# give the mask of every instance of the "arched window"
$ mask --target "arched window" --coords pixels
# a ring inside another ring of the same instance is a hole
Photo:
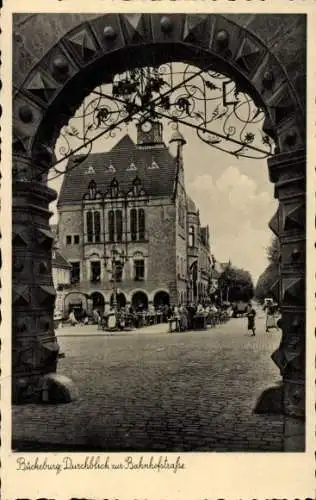
[[[93,200],[96,198],[96,185],[95,181],[91,181],[89,184],[89,197],[92,201]]]
[[[94,230],[95,242],[98,243],[101,241],[101,229],[100,216],[100,212],[96,211],[94,211]]]
[[[139,240],[144,240],[145,238],[145,212],[142,208],[138,210],[138,232]]]
[[[108,214],[108,218],[109,234],[109,240],[110,242],[114,242],[115,240],[115,234],[114,215],[114,211],[112,210],[110,210]]]
[[[110,190],[111,188],[111,197],[114,198],[118,197],[119,192],[118,185],[118,181],[115,179],[113,179],[111,183]]]
[[[131,239],[132,241],[136,241],[137,239],[137,211],[136,209],[132,209],[130,215],[130,221]]]
[[[98,211],[91,212],[93,211],[89,210],[86,215],[87,235],[87,241],[90,243],[94,242],[98,244],[101,240],[101,227],[100,212]]]
[[[87,240],[89,243],[93,242],[93,216],[92,211],[89,210],[87,213],[86,220],[87,218]]]
[[[122,210],[116,210],[115,214],[116,224],[116,240],[117,242],[121,242],[122,241],[123,229]]]
[[[142,208],[138,209],[131,209],[130,216],[130,223],[131,239],[132,241],[143,240],[145,239],[145,233],[146,235],[145,226],[145,210]]]
[[[118,209],[116,210],[110,210],[108,214],[109,237],[109,241],[112,242],[121,242],[123,239],[123,221],[122,210]]]
[[[194,226],[189,226],[189,247],[194,247],[195,245],[195,237]]]
[[[136,197],[140,195],[141,187],[141,181],[137,176],[133,182],[133,193]]]

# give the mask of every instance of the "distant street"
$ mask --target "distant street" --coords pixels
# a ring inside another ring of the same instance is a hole
[[[280,374],[270,357],[280,340],[280,332],[264,333],[264,314],[259,312],[257,320],[257,337],[251,337],[246,330],[246,318],[232,319],[228,323],[206,331],[178,333],[169,334],[165,324],[127,333],[109,334],[99,331],[95,326],[57,329],[61,350],[66,356],[59,361],[58,371],[74,380],[79,390],[79,399],[69,404],[53,406],[36,405],[14,406],[13,411],[13,439],[20,448],[49,449],[54,443],[57,450],[79,448],[83,450],[128,451],[282,451],[283,421],[281,416],[252,414],[255,403],[262,391],[280,380]]]

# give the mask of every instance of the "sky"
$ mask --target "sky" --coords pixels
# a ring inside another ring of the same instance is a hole
[[[271,242],[272,234],[268,227],[268,222],[276,211],[277,203],[273,195],[273,184],[269,182],[267,160],[238,158],[223,152],[219,151],[201,141],[197,136],[195,130],[189,127],[180,125],[179,129],[188,143],[184,146],[183,153],[185,180],[187,191],[200,209],[200,218],[203,225],[209,224],[210,234],[211,252],[219,262],[231,261],[233,265],[249,271],[255,283],[267,265],[266,248]],[[101,138],[94,143],[92,152],[108,151],[127,132],[136,143],[136,131],[135,124],[123,126],[114,138]],[[174,129],[164,120],[164,140],[167,145]],[[62,176],[48,183],[51,187],[59,191],[62,181]],[[56,202],[51,207],[54,213],[51,220],[52,224],[57,222],[56,209]],[[60,139],[56,144],[56,156],[60,157],[59,148],[64,144]]]

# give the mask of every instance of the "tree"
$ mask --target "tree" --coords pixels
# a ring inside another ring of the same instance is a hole
[[[244,301],[249,301],[253,297],[254,293],[254,289],[253,282],[251,276],[249,272],[243,269],[238,268],[229,264],[222,273],[219,278],[219,288],[223,300],[233,302],[241,300]]]
[[[267,249],[267,257],[269,261],[270,264],[274,264],[278,266],[279,262],[280,254],[280,244],[279,240],[275,235],[272,239],[271,243]]]
[[[265,270],[259,278],[256,286],[255,293],[256,298],[262,302],[267,296],[272,295],[270,290],[273,285],[279,280],[279,271],[280,249],[280,245],[278,237],[273,237],[271,243],[267,249],[267,256],[269,264]],[[279,298],[275,295],[274,299],[278,300]]]

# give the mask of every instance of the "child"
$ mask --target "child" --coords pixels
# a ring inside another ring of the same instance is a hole
[[[255,320],[256,312],[252,306],[251,302],[250,304],[249,302],[247,310],[248,326],[248,330],[252,331],[252,336],[253,336],[257,335],[255,333],[256,330],[255,325]]]

